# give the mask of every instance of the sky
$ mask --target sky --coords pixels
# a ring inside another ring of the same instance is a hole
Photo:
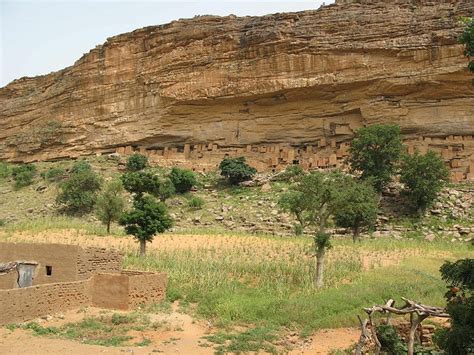
[[[268,0],[264,1],[240,0],[201,1],[179,0],[140,0],[136,1],[98,0],[0,0],[0,88],[13,80],[25,76],[43,75],[70,66],[79,58],[97,45],[105,42],[108,37],[131,31],[145,26],[163,24],[181,18],[190,18],[196,15],[226,15],[233,14],[238,16],[253,15],[262,15],[272,13],[298,11],[319,8],[322,3],[331,4],[334,0],[319,1],[315,0]]]

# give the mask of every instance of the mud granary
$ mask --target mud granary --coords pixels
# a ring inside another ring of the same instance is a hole
[[[0,243],[0,325],[28,320],[50,314],[88,306],[126,310],[131,309],[141,304],[158,302],[164,298],[168,276],[164,273],[156,273],[122,270],[122,255],[114,250],[90,247],[84,248],[74,245],[15,243]]]

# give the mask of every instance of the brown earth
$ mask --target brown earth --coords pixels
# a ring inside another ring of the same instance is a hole
[[[133,346],[108,347],[85,344],[75,341],[47,337],[33,336],[31,331],[18,329],[12,331],[5,328],[0,328],[0,354],[71,354],[75,355],[92,354],[121,354],[125,353],[142,354],[160,353],[167,354],[187,354],[206,355],[214,354],[213,346],[201,338],[212,333],[212,328],[202,322],[197,322],[188,315],[181,313],[174,307],[173,313],[167,314],[151,315],[151,322],[162,321],[166,324],[165,330],[149,331],[131,331],[127,334],[135,337],[132,341],[141,341],[144,337],[151,340],[150,345],[139,347]],[[358,329],[348,328],[342,328],[317,331],[304,345],[290,352],[290,354],[328,354],[331,350],[347,348],[357,341],[359,334]],[[96,316],[104,314],[104,310],[97,308],[90,308],[78,311],[70,311],[63,314],[54,316],[51,320],[38,319],[34,320],[43,326],[60,326],[68,323],[79,322],[86,317]]]
[[[448,155],[456,154],[464,166],[459,179],[470,173],[474,140],[474,91],[463,50],[457,39],[462,28],[458,17],[474,15],[474,3],[470,0],[425,1],[421,0],[365,1],[341,1],[318,10],[253,17],[234,17],[201,16],[164,25],[148,27],[113,37],[90,51],[68,68],[43,76],[19,79],[0,89],[0,159],[23,161],[54,159],[97,153],[107,153],[126,146],[163,152],[163,147],[175,147],[173,154],[186,149],[201,164],[207,164],[201,152],[204,144],[221,149],[223,155],[228,147],[242,147],[243,151],[232,151],[231,154],[245,154],[245,145],[277,144],[301,146],[314,144],[320,147],[331,141],[335,148],[352,137],[354,129],[369,124],[390,122],[399,124],[407,138],[453,138],[452,143],[444,143]],[[443,142],[435,142],[433,149]]]

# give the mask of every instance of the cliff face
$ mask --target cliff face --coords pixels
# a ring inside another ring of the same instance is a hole
[[[202,144],[216,145],[218,149],[254,145],[325,146],[320,142],[332,140],[334,149],[351,137],[353,130],[364,125],[389,122],[400,124],[407,139],[456,137],[470,142],[474,133],[474,88],[471,74],[466,70],[467,60],[457,39],[460,32],[459,16],[474,16],[473,0],[442,1],[402,0],[390,2],[370,0],[345,1],[314,11],[242,18],[205,16],[142,29],[111,38],[85,55],[72,66],[45,76],[19,79],[0,89],[0,159],[19,161],[50,159],[113,151],[120,147],[131,146],[147,150],[188,145],[194,150]],[[463,143],[462,161],[471,161],[473,150],[472,143]]]

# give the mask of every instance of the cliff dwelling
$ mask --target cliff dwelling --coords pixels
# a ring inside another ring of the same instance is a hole
[[[376,123],[400,125],[408,152],[434,150],[441,154],[450,168],[452,181],[474,180],[474,88],[462,44],[457,40],[463,28],[458,18],[474,15],[474,3],[470,0],[444,1],[362,1],[342,0],[316,10],[268,15],[259,17],[203,16],[145,28],[112,37],[63,70],[40,77],[19,79],[0,89],[0,159],[15,162],[73,159],[84,155],[143,152],[158,164],[181,165],[200,171],[214,169],[223,156],[246,156],[251,165],[262,171],[281,170],[288,164],[299,163],[306,169],[338,167],[343,165],[349,142],[358,128]]]

